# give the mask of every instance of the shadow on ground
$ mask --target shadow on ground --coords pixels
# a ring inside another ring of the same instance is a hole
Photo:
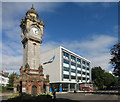
[[[11,100],[4,100],[0,102],[120,102],[116,100],[79,100],[81,101],[76,100],[78,101],[74,100],[66,99],[62,98],[58,98],[56,99],[52,99],[38,100],[21,100],[23,99],[16,100],[18,99],[14,100],[15,99]]]

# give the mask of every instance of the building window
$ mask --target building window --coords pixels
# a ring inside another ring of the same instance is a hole
[[[76,70],[71,68],[71,72],[76,73]]]
[[[69,73],[69,68],[68,67],[64,67],[64,71],[68,71]]]
[[[89,80],[89,78],[86,79]]]
[[[86,69],[86,67],[84,66],[81,68]]]
[[[77,63],[81,63],[81,59],[78,58],[77,61]]]
[[[81,77],[78,77],[78,80],[81,80]]]
[[[83,79],[84,80],[86,80],[84,76]]]
[[[81,71],[77,70],[77,73],[80,74],[81,74]]]
[[[65,52],[63,52],[63,56],[68,59],[69,59],[69,54]]]
[[[64,59],[64,63],[69,64],[69,61]]]
[[[75,61],[75,57],[71,55],[72,62],[73,61]]]
[[[89,76],[89,73],[86,74]]]
[[[69,75],[65,75],[64,73],[63,78],[68,79],[69,79]]]
[[[66,53],[66,56],[69,60],[69,55],[70,54]]]
[[[77,66],[76,65],[74,62],[71,62],[72,67],[73,66]]]
[[[71,68],[71,72],[76,73],[76,70]]]
[[[85,75],[85,72],[82,72],[83,75]]]
[[[89,63],[85,64],[88,66],[86,67],[89,67]]]
[[[89,70],[89,68],[86,69]]]
[[[85,61],[82,61],[82,64],[85,65]]]
[[[81,68],[81,65],[79,64],[77,64],[77,67]]]
[[[71,79],[76,79],[76,76],[71,76]]]

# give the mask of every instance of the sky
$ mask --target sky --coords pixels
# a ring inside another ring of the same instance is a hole
[[[62,46],[83,57],[91,61],[91,67],[95,67],[100,66],[104,69],[107,70],[112,70],[112,68],[110,64],[109,64],[111,56],[110,54],[110,50],[114,44],[116,44],[118,40],[118,9],[117,2],[63,2],[11,2],[2,2],[2,39],[0,39],[0,43],[2,44],[2,52],[0,56],[2,56],[2,69],[11,73],[14,71],[18,72],[22,64],[22,59],[23,53],[21,40],[21,31],[20,26],[21,18],[25,16],[26,12],[31,8],[33,3],[35,9],[39,15],[39,20],[43,19],[43,20],[45,24],[44,30],[44,34],[42,39],[41,50],[40,48],[41,53],[59,46]],[[1,14],[0,17],[1,19]]]

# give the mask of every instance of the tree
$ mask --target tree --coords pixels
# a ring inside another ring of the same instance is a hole
[[[115,44],[111,50],[110,50],[112,57],[110,60],[110,63],[113,65],[114,69],[113,71],[115,76],[118,76],[120,79],[120,43],[116,43],[118,44]]]
[[[116,77],[115,77],[111,74],[107,72],[105,72],[104,75],[104,85],[108,87],[106,88],[110,88],[111,86],[115,86],[117,84],[116,81]]]
[[[95,85],[100,89],[103,87],[104,83],[104,77],[103,79],[104,75],[104,71],[105,73],[104,69],[103,71],[101,67],[95,67],[93,68],[92,69],[92,79]]]
[[[110,60],[110,62],[113,66],[114,68],[113,73],[114,71],[114,75],[118,77],[118,86],[117,86],[119,91],[118,92],[120,95],[120,85],[119,87],[120,83],[120,43],[116,43],[118,44],[115,44],[111,50],[110,50],[112,57]]]
[[[18,79],[18,74],[13,72],[13,73],[9,75],[9,82],[8,86],[12,88],[14,83],[14,77],[16,76]]]
[[[103,89],[103,87],[106,87],[108,89],[112,87],[110,86],[117,86],[118,84],[118,82],[117,77],[113,76],[112,74],[107,72],[100,67],[95,67],[93,68],[92,69],[92,79],[94,83],[99,89]]]

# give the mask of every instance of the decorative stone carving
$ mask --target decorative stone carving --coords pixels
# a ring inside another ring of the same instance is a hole
[[[43,74],[43,68],[41,64],[38,69],[39,73],[42,74]]]
[[[29,73],[30,69],[30,67],[28,63],[25,65],[25,72],[28,73]]]

